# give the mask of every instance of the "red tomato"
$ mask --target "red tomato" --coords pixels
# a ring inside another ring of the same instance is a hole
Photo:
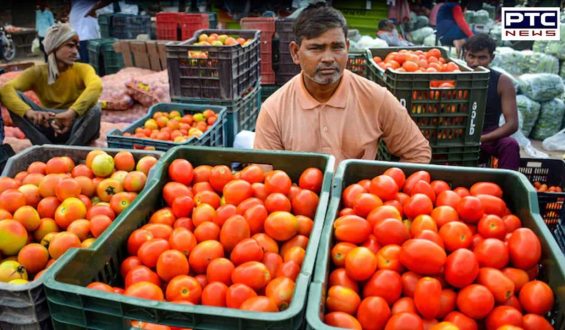
[[[169,178],[173,181],[181,183],[185,185],[189,185],[192,181],[193,177],[193,168],[191,164],[188,160],[184,159],[176,159],[169,165],[168,170]]]
[[[292,205],[290,199],[285,195],[281,193],[271,193],[265,198],[264,205],[267,211],[270,213],[277,211],[283,211],[290,212],[292,209]]]
[[[541,244],[536,234],[531,229],[525,228],[520,228],[513,231],[508,241],[508,248],[512,264],[516,267],[522,269],[529,269],[535,266],[539,261],[541,257]]]
[[[253,196],[253,191],[250,183],[244,180],[238,179],[229,182],[224,185],[223,190],[223,196],[226,204],[232,204],[237,206],[238,205],[245,200]]]
[[[400,298],[402,291],[402,281],[400,276],[397,272],[389,270],[377,270],[366,283],[363,290],[363,297],[374,296],[379,296],[385,299],[389,304],[393,304],[394,302]]]
[[[418,181],[422,180],[428,183],[432,180],[429,173],[425,171],[417,171],[410,175],[406,180],[404,185],[403,192],[407,193],[407,194],[411,195],[411,191],[413,187]]]
[[[279,311],[274,301],[270,298],[263,296],[258,296],[256,297],[252,297],[248,299],[241,304],[240,309],[243,310],[259,312],[277,312]]]
[[[457,221],[452,221],[454,222],[449,222],[442,226],[439,231],[439,234],[443,241],[445,245],[446,250],[450,251],[454,251],[461,248],[467,248],[471,246],[473,234],[469,228],[465,223]]]
[[[249,225],[244,217],[239,215],[234,215],[226,220],[224,224],[221,228],[220,235],[220,241],[223,246],[227,251],[231,251],[239,242],[246,238],[250,238],[250,229]]]
[[[183,253],[177,250],[166,250],[159,256],[156,267],[156,271],[160,278],[167,282],[173,278],[178,275],[187,275],[189,271],[189,266],[187,258]]]
[[[348,207],[353,208],[354,203],[358,196],[362,193],[366,192],[362,185],[356,184],[352,184],[345,188],[342,194],[342,199],[345,206]]]
[[[474,282],[479,273],[479,264],[474,253],[466,249],[459,249],[450,254],[447,258],[445,268],[445,280],[452,286],[458,288],[463,288]]]
[[[155,238],[142,244],[138,250],[137,255],[143,264],[148,267],[156,267],[158,259],[161,254],[162,253],[170,248],[170,246],[167,240],[159,238]]]
[[[487,316],[492,310],[495,304],[494,298],[491,292],[484,286],[477,284],[472,284],[462,289],[459,293],[457,299],[457,305],[459,310],[469,317],[476,319],[481,319]]]
[[[295,291],[295,282],[288,278],[284,277],[276,278],[269,282],[265,289],[265,295],[273,300],[277,306],[279,310],[283,310],[287,309],[290,304],[292,298]]]
[[[333,227],[334,227],[334,234],[338,240],[347,242],[352,243],[362,243],[367,240],[372,232],[372,228],[367,220],[356,215],[347,215],[339,218],[335,220]]]
[[[147,282],[141,281],[143,282],[138,282],[133,284],[126,288],[124,295],[134,297],[153,300],[162,301],[164,300],[164,296],[162,291],[160,287],[151,282]]]
[[[522,326],[524,330],[550,330],[554,329],[552,325],[542,316],[534,314],[527,314],[523,316],[523,322]]]
[[[413,220],[410,226],[410,233],[412,237],[414,237],[424,230],[430,230],[436,232],[438,231],[437,223],[436,222],[432,216],[426,215],[420,215],[413,219]]]
[[[477,223],[482,217],[484,213],[483,207],[479,198],[472,196],[466,196],[461,199],[457,205],[456,209],[461,219],[466,222],[471,223]]]
[[[424,277],[418,280],[414,294],[414,301],[417,311],[426,319],[434,319],[441,313],[441,296],[442,288],[441,284],[437,279],[429,277]]]
[[[373,210],[383,204],[382,200],[377,196],[373,194],[369,193],[362,193],[358,195],[353,204],[353,209],[355,214],[361,217],[366,217]]]
[[[224,257],[224,249],[220,242],[212,240],[201,242],[196,245],[192,251],[189,256],[189,263],[190,267],[195,273],[200,274],[205,273],[207,268],[209,264],[213,259],[220,258]]]
[[[441,293],[440,302],[440,313],[438,314],[438,318],[444,318],[446,315],[454,310],[456,305],[457,293],[451,289],[443,289]]]
[[[495,238],[503,240],[506,235],[506,230],[504,222],[499,216],[490,214],[492,215],[486,215],[479,221],[478,226],[478,230],[479,234],[485,238]]]
[[[554,298],[553,292],[549,286],[544,282],[535,280],[529,282],[524,285],[520,291],[519,298],[521,306],[529,313],[544,315],[553,308]]]
[[[250,234],[253,235],[264,231],[264,222],[268,216],[268,212],[264,205],[255,205],[245,211],[244,217],[248,223],[250,230]]]
[[[461,330],[478,330],[478,326],[476,321],[462,313],[457,311],[453,311],[448,314],[444,319],[446,321],[450,322],[454,324]]]
[[[362,330],[362,326],[356,318],[346,313],[340,312],[333,312],[327,313],[324,317],[324,323],[331,326],[351,329],[358,330]]]
[[[511,279],[505,276],[500,270],[492,268],[485,267],[480,269],[479,274],[477,278],[477,283],[483,285],[489,289],[498,303],[502,303],[506,302],[509,298],[513,296],[515,287]]]
[[[392,177],[396,183],[398,188],[402,188],[404,186],[406,178],[404,173],[401,169],[394,167],[388,169],[382,174]]]
[[[291,202],[293,211],[295,215],[300,215],[312,218],[315,216],[319,201],[319,197],[316,193],[306,189],[302,189],[296,196],[292,198]]]
[[[323,181],[323,175],[322,171],[316,168],[308,168],[303,171],[299,178],[299,187],[303,189],[307,189],[316,193],[320,193]]]
[[[391,176],[385,175],[380,175],[373,178],[370,183],[369,192],[377,196],[384,201],[393,200],[396,196],[397,192],[399,191],[399,187],[395,181]]]
[[[259,290],[265,287],[271,279],[270,273],[266,266],[263,263],[255,261],[251,261],[242,264],[236,267],[232,273],[232,283],[243,283],[256,290]]]
[[[383,220],[388,218],[392,218],[402,220],[401,213],[395,207],[388,205],[385,205],[378,207],[372,211],[367,217],[367,221],[369,221],[370,227],[374,228],[377,223]]]
[[[391,309],[392,314],[405,313],[403,312],[417,314],[416,308],[413,299],[410,297],[403,297],[399,299],[398,299],[393,305]]]
[[[372,330],[378,330],[383,329],[391,315],[391,311],[387,303],[383,298],[375,296],[364,298],[359,306],[357,312],[357,320],[362,324],[363,329]]]
[[[506,215],[502,218],[505,226],[505,229],[507,233],[511,233],[516,229],[520,228],[521,226],[521,220],[516,216],[512,214],[508,215]]]
[[[397,314],[393,314],[391,318],[388,321],[385,327],[385,330],[424,330],[424,326],[423,321],[418,315],[411,313],[399,313]]]
[[[494,330],[498,329],[504,325],[513,325],[518,327],[522,327],[522,313],[512,307],[508,306],[498,306],[489,314],[486,320],[486,326],[487,330]]]
[[[197,244],[196,238],[191,231],[183,227],[174,228],[169,238],[169,243],[171,248],[181,251],[185,256],[189,256],[190,253],[194,248]]]
[[[507,267],[502,270],[503,274],[511,280],[512,280],[515,286],[515,293],[519,293],[519,292],[524,285],[528,282],[529,282],[529,277],[527,272],[521,269]]]
[[[439,193],[436,199],[436,206],[451,206],[452,208],[456,208],[458,204],[462,197],[455,192],[450,190],[449,190]]]
[[[248,299],[257,296],[256,292],[251,288],[244,284],[238,283],[230,286],[226,293],[226,303],[227,307],[232,308],[240,308],[241,304]]]
[[[371,277],[377,268],[377,258],[373,252],[367,248],[363,247],[356,247],[347,253],[345,260],[345,268],[348,276],[354,280],[363,281]]]
[[[360,297],[356,292],[349,288],[337,285],[330,287],[327,294],[326,303],[326,308],[331,312],[339,311],[337,312],[344,312],[353,315],[357,312],[357,309],[361,301]]]
[[[432,202],[435,202],[436,198],[436,195],[433,189],[429,183],[425,181],[421,180],[420,180],[416,182],[411,190],[411,194],[412,196],[418,193],[424,194],[425,195],[429,197]]]
[[[483,195],[478,195],[476,196],[480,201],[484,211],[484,214],[492,214],[497,215],[501,217],[505,215],[507,208],[505,202],[501,198],[489,195]]]
[[[470,196],[470,193],[468,189],[464,187],[456,187],[453,191],[458,194],[461,198],[468,196]]]
[[[439,274],[442,270],[447,257],[445,251],[439,246],[431,241],[420,239],[412,239],[407,241],[402,245],[402,249],[400,255],[400,261],[406,268],[418,274],[427,275]]]
[[[380,248],[380,246],[375,235],[370,235],[367,241],[364,242],[362,246],[367,248],[373,252],[375,254],[377,254]]]
[[[225,307],[226,305],[226,296],[228,288],[227,285],[221,282],[211,282],[206,285],[202,291],[201,300],[202,305]]]
[[[179,275],[174,278],[168,283],[166,287],[166,291],[165,295],[167,300],[176,302],[181,301],[187,301],[196,304],[200,301],[202,290],[201,286],[196,279],[190,276],[184,275]]]
[[[413,297],[416,287],[418,280],[422,277],[414,272],[408,271],[402,274],[401,278],[402,282],[403,294],[408,297]]]
[[[426,229],[421,232],[417,235],[412,238],[423,239],[428,240],[435,243],[441,247],[443,250],[445,247],[443,240],[438,233],[431,230]]]
[[[387,269],[399,272],[402,272],[403,268],[399,260],[399,256],[401,251],[401,247],[397,245],[386,245],[379,249],[377,253],[377,259],[378,269]]]
[[[218,258],[211,261],[208,266],[206,271],[207,281],[211,283],[217,281],[224,283],[227,285],[231,285],[231,274],[235,267],[233,263],[229,260],[225,258]]]
[[[128,239],[127,246],[129,256],[130,255],[137,255],[137,252],[142,244],[154,238],[153,233],[147,230],[143,229],[135,229],[130,235]]]
[[[483,267],[490,267],[498,269],[502,269],[508,264],[509,258],[509,253],[505,243],[500,240],[492,238],[488,238],[483,240],[477,244],[473,251],[476,256],[480,266]]]
[[[292,184],[290,177],[283,171],[279,170],[275,170],[266,175],[265,182],[265,188],[268,193],[278,192],[286,195],[290,192],[290,188]]]
[[[230,259],[236,266],[249,261],[262,261],[264,253],[262,248],[257,241],[251,238],[247,238],[242,240],[235,246],[231,252]]]
[[[212,168],[210,172],[209,182],[212,187],[216,192],[221,193],[225,185],[233,179],[233,175],[229,167],[224,165],[217,165]]]
[[[347,276],[347,274],[344,268],[338,268],[331,272],[329,277],[328,284],[329,287],[333,286],[338,285],[350,288],[356,292],[359,292],[359,288],[357,282]]]
[[[403,204],[403,210],[405,214],[408,218],[412,219],[419,215],[424,214],[430,214],[433,210],[433,205],[432,201],[428,196],[423,194],[417,193],[406,200]]]
[[[410,238],[410,235],[408,229],[402,221],[393,218],[389,218],[381,221],[376,224],[373,232],[379,244],[384,245],[393,244],[400,245]]]
[[[480,194],[484,194],[491,195],[497,197],[502,198],[503,193],[502,190],[498,184],[490,182],[478,182],[474,184],[473,184],[470,189],[470,194],[474,196],[476,196]]]
[[[244,169],[243,168],[240,172],[240,178],[250,183],[251,184],[256,183],[260,183],[264,182],[264,177],[265,177],[263,169],[258,165],[254,164],[246,166]]]
[[[448,183],[442,180],[435,180],[430,183],[430,184],[436,196],[439,196],[442,192],[447,191],[451,189]]]

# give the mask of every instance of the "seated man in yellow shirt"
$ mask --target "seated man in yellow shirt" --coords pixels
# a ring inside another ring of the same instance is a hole
[[[78,47],[79,41],[76,32],[67,24],[58,24],[50,27],[43,41],[48,59],[48,63],[34,66],[26,70],[17,78],[4,85],[0,90],[0,98],[2,102],[10,111],[11,118],[16,126],[20,128],[33,144],[51,144],[86,145],[99,136],[101,113],[100,108],[97,103],[102,91],[102,82],[90,65],[76,62],[78,55]],[[26,90],[32,90],[36,93],[44,107],[37,105],[23,95]]]

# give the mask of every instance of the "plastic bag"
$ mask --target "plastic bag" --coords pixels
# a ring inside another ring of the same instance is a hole
[[[562,80],[558,75],[545,73],[541,73],[539,74],[524,74],[520,76],[520,90],[531,99],[540,102],[549,101],[556,97],[560,96],[565,90]]]
[[[103,110],[125,110],[130,108],[134,105],[134,101],[129,92],[126,84],[134,79],[134,78],[152,74],[155,72],[154,71],[131,67],[123,69],[116,73],[102,77],[103,89],[102,94],[99,101]]]
[[[543,140],[542,145],[545,150],[552,151],[565,151],[565,129],[563,129],[555,134]]]
[[[358,51],[359,50],[364,50],[370,48],[384,48],[388,47],[388,43],[384,40],[379,38],[374,39],[368,36],[362,36],[356,45]]]
[[[474,13],[473,22],[473,23],[478,24],[486,24],[488,23],[490,19],[489,14],[486,10],[480,9],[482,10],[479,10]]]
[[[493,66],[502,68],[511,74],[518,76],[522,74],[527,72],[527,64],[527,59],[525,55],[521,52],[515,51],[511,48],[505,47],[500,47],[495,51],[495,55],[496,55],[491,64]]]
[[[41,53],[40,47],[39,40],[38,38],[35,38],[32,43],[31,48],[31,53],[35,55],[40,55]]]
[[[429,18],[426,16],[420,15],[422,16],[417,16],[416,21],[414,25],[414,29],[416,30],[421,28],[429,26]]]
[[[534,128],[531,133],[531,137],[537,140],[542,140],[551,136],[555,134],[560,130],[562,121],[565,113],[565,104],[559,99],[556,98],[548,102],[542,103],[541,108],[540,114],[537,122]]]
[[[526,50],[521,52],[526,56],[526,61],[521,64],[525,66],[521,69],[525,73],[544,73],[559,74],[559,62],[557,58],[553,56],[542,53]]]
[[[521,148],[529,157],[538,158],[547,158],[548,156],[547,154],[537,149],[532,145],[530,140],[524,135],[521,129],[518,129],[515,133],[510,136],[515,139]],[[519,128],[523,127],[522,126],[522,120],[521,115],[522,114],[518,113],[519,121]],[[504,117],[502,114],[499,121],[499,126],[502,126],[504,123]]]
[[[435,33],[432,34],[426,37],[423,41],[423,45],[426,46],[432,47],[435,46],[436,38],[436,37]]]
[[[409,39],[413,42],[418,44],[422,44],[425,38],[434,33],[434,32],[433,28],[429,27],[425,27],[417,30],[412,31],[409,35]]]
[[[539,52],[543,53],[549,42],[547,41],[543,41],[537,40],[533,43],[532,50],[535,52]]]
[[[538,118],[540,112],[541,106],[539,103],[534,101],[523,95],[517,95],[516,100],[518,113],[522,120],[521,130],[526,137],[529,136]]]
[[[168,75],[167,70],[163,70],[163,71],[151,74],[141,78],[135,78],[127,84],[128,90],[130,94],[136,101],[145,106],[150,106],[156,103],[163,102],[170,102],[170,96]]]

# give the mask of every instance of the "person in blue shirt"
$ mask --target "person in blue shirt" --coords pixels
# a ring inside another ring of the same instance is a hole
[[[436,21],[437,24],[436,29],[437,30],[436,35],[441,45],[450,46],[456,46],[457,54],[459,55],[465,40],[473,35],[473,33],[466,21],[464,17],[462,8],[458,0],[449,0],[441,6],[438,11]]]
[[[48,28],[55,23],[54,16],[53,14],[47,6],[47,1],[42,0],[37,4],[36,15],[36,29],[38,33],[39,45],[41,51],[44,56],[45,61],[47,62],[47,56],[43,45],[43,41],[45,37]]]

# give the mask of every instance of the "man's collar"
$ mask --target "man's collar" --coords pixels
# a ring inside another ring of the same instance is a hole
[[[332,96],[325,104],[335,108],[345,109],[347,95],[346,94],[351,72],[344,70],[341,80],[337,88]],[[317,107],[322,104],[315,99],[308,91],[304,83],[304,73],[302,72],[299,78],[299,84],[297,92],[299,93],[299,98],[303,109],[313,109]]]

